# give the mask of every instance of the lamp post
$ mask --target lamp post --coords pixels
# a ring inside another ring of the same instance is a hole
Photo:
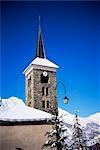
[[[56,136],[56,144],[57,150],[61,150],[62,148],[62,146],[59,140],[60,140],[59,129],[59,125],[58,112],[58,108],[56,108],[55,113],[55,122]],[[64,89],[64,93],[65,95],[63,99],[64,104],[68,104],[69,99],[68,98],[66,95],[66,90],[65,86],[62,82],[58,82],[55,89],[56,89],[57,92],[57,88],[60,83],[62,85]],[[52,105],[51,107],[53,108]],[[56,96],[56,98],[57,98],[57,97]]]

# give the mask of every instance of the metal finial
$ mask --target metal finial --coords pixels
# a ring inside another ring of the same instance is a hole
[[[39,31],[41,31],[40,20],[41,22],[40,14],[39,16]]]

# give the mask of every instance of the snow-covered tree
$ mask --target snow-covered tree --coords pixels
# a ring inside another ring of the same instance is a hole
[[[52,125],[52,130],[48,132],[45,134],[47,138],[47,140],[43,146],[41,147],[44,148],[50,147],[51,150],[52,148],[52,150],[56,148],[56,150],[68,150],[67,147],[68,149],[67,143],[67,141],[66,143],[68,137],[67,134],[67,129],[65,125],[64,124],[63,119],[62,121],[62,116],[59,117],[58,114],[57,112],[56,116],[52,119],[53,127]]]
[[[75,117],[73,130],[72,135],[71,143],[72,143],[69,149],[72,150],[83,150],[83,147],[86,147],[86,138],[85,134],[82,129],[80,124],[79,121],[77,114],[76,113]]]

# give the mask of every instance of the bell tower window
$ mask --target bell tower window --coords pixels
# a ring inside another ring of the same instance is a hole
[[[49,108],[49,101],[47,101],[47,108]]]
[[[45,89],[46,88],[42,87],[42,95],[45,95]]]
[[[42,108],[45,108],[45,101],[42,101]]]
[[[47,87],[42,87],[42,95],[44,96],[48,96],[49,94],[49,88]]]
[[[46,96],[48,96],[48,86],[46,89]]]
[[[30,101],[32,97],[31,93],[31,89],[29,89],[28,94],[28,100]]]
[[[42,73],[41,76],[41,83],[48,83],[48,79],[49,79],[48,75],[46,76],[45,77]]]
[[[31,83],[31,75],[30,78],[28,80],[28,87],[30,87]]]

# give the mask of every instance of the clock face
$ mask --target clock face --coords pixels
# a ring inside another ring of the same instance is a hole
[[[43,76],[47,77],[45,76],[47,76],[47,72],[45,70],[43,73]]]

